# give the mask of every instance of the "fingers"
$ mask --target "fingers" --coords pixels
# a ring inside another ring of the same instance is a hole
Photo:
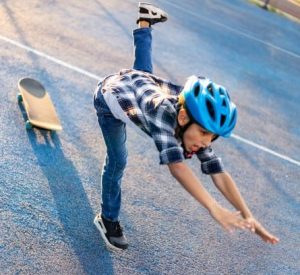
[[[266,242],[272,244],[277,244],[279,242],[279,238],[276,237],[267,232],[266,233],[263,237],[261,234],[262,239]]]
[[[274,237],[271,239],[266,240],[267,243],[273,244],[277,244],[280,240],[278,238]]]
[[[256,228],[255,223],[252,222],[252,224],[250,221],[249,226],[249,230],[253,233],[257,232],[256,231]]]
[[[249,230],[253,233],[255,233],[261,237],[266,243],[275,244],[276,244],[281,240],[268,232],[258,221],[253,218],[251,218],[245,219],[241,217],[241,213],[242,212],[238,211],[236,212],[228,213],[227,218],[222,224],[223,228],[229,233],[232,234],[237,229],[245,230]]]
[[[252,226],[250,222],[245,219],[241,217],[241,213],[242,212],[239,211],[235,212],[235,215],[238,216],[236,222],[234,224],[235,227],[243,230],[248,230],[252,228]]]
[[[255,233],[259,235],[265,242],[272,244],[276,244],[280,241],[279,238],[276,237],[267,231],[261,224],[257,222],[256,227]]]
[[[250,227],[251,226],[249,222],[243,218],[241,216],[241,211],[231,212],[225,223],[223,223],[223,225],[224,229],[230,233],[232,233],[236,230],[234,229],[248,230]]]
[[[240,229],[245,230],[249,230],[251,226],[248,222],[244,220],[240,220],[236,225],[236,227],[238,227]]]
[[[279,238],[275,237],[276,236],[270,235],[272,236],[264,237],[261,236],[263,240],[267,243],[272,244],[276,244],[280,241]]]
[[[248,229],[253,233],[257,232],[256,231],[256,227],[258,224],[257,222],[254,218],[250,217],[252,218],[248,218],[246,219],[249,225]]]
[[[274,237],[271,241],[272,244],[276,244],[279,243],[280,239],[276,237]]]

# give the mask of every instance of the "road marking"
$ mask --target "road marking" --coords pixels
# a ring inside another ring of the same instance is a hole
[[[94,74],[65,62],[60,60],[56,58],[39,51],[30,47],[20,43],[16,41],[0,35],[0,39],[6,42],[23,49],[27,51],[35,54],[39,56],[49,60],[55,63],[72,70],[84,75],[85,75],[93,79],[99,80],[102,79],[102,78]]]
[[[189,13],[189,14],[206,21],[210,23],[215,25],[220,26],[230,31],[245,37],[249,39],[263,44],[271,48],[275,49],[293,57],[298,58],[300,59],[300,55],[291,51],[285,49],[278,46],[272,44],[261,39],[255,37],[251,35],[235,29],[229,26],[222,23],[217,22],[206,17],[202,16],[201,16],[197,13],[194,12],[190,10],[185,9],[182,7],[173,3],[168,1],[168,4],[183,11],[184,12]]]
[[[32,48],[28,46],[22,44],[14,40],[5,37],[1,35],[0,36],[0,40],[1,40],[8,43],[20,48],[44,58],[49,60],[59,65],[79,73],[93,79],[100,80],[104,78],[102,77],[94,74],[65,62]],[[233,133],[232,137],[244,143],[259,149],[272,155],[299,166],[300,166],[300,162],[293,159],[287,156],[278,153],[265,147],[255,143],[251,141],[234,134]]]
[[[292,163],[298,166],[300,166],[300,162],[293,159],[289,157],[278,153],[272,150],[251,141],[247,139],[243,138],[240,136],[233,134],[230,136],[249,145],[259,149],[272,155],[280,158],[287,161]]]

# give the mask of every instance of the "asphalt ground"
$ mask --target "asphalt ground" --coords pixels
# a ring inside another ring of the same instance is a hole
[[[158,154],[152,141],[128,129],[129,163],[123,183],[123,206],[121,218],[131,247],[126,251],[119,253],[107,251],[93,223],[94,215],[100,210],[100,174],[105,152],[105,147],[93,107],[93,90],[101,77],[132,65],[132,31],[135,26],[137,1],[102,1],[98,0],[76,1],[9,1],[0,2],[0,190],[0,274],[300,274],[300,223],[299,219],[300,203],[300,129],[299,125],[300,47],[300,25],[276,14],[268,13],[242,0],[222,1],[154,1],[169,13],[170,18],[167,23],[155,26],[153,51],[156,74],[182,84],[188,75],[194,74],[207,76],[228,88],[239,109],[239,118],[234,137],[217,141],[214,148],[235,180],[255,216],[282,241],[276,246],[265,244],[255,235],[245,232],[228,235],[212,219],[205,210],[196,203],[168,173],[167,167],[158,165]],[[26,76],[36,78],[45,85],[52,98],[64,128],[62,132],[52,133],[37,129],[26,131],[24,109],[17,102],[17,81]],[[226,207],[230,207],[216,190],[209,177],[201,174],[198,160],[187,161],[210,192]]]

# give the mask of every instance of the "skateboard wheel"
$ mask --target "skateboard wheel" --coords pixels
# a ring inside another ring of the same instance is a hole
[[[17,99],[20,104],[23,100],[23,98],[21,94],[20,93],[17,95]]]
[[[25,126],[27,130],[29,130],[33,128],[33,127],[30,121],[28,120],[27,119]]]

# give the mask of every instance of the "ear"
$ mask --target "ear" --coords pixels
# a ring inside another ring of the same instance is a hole
[[[179,126],[184,126],[190,122],[190,119],[185,109],[182,108],[182,110],[181,108],[178,114],[177,119]]]

